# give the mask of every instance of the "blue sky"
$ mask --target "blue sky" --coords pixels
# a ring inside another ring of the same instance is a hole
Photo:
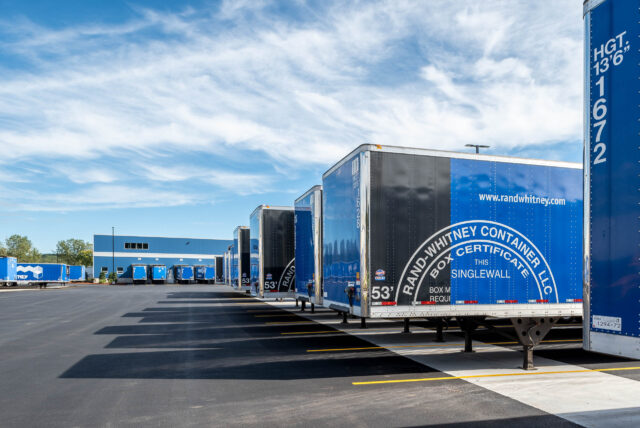
[[[552,1],[340,1],[126,1],[0,0],[0,235],[0,240],[14,233],[27,234],[42,252],[52,251],[57,241],[73,237],[90,240],[95,232],[128,234],[230,238],[235,226],[248,223],[248,216],[258,204],[291,205],[295,198],[320,180],[323,172],[359,144],[370,143],[464,151],[467,143],[490,144],[490,153],[581,162],[582,156],[582,7],[576,0]]]

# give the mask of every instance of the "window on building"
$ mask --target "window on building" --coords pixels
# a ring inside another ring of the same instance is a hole
[[[136,246],[137,249],[142,249],[143,247],[142,243],[137,243]]]
[[[148,243],[143,243],[142,246],[143,244],[143,249],[145,249],[145,250],[149,248],[149,247]]]
[[[105,275],[108,271],[108,267],[104,266],[101,267],[101,272],[105,273]]]
[[[120,275],[124,273],[124,271],[123,267],[117,267],[117,274]]]

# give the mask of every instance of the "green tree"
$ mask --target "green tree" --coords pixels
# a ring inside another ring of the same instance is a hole
[[[91,244],[85,241],[79,239],[75,239],[62,240],[57,243],[56,252],[58,254],[60,262],[63,262],[72,265],[77,265],[92,266],[92,261],[93,249]]]
[[[1,241],[0,244],[0,257],[6,257],[8,254],[6,249],[2,243]]]
[[[19,262],[31,263],[40,261],[40,252],[35,248],[33,246],[30,240],[25,236],[14,234],[5,240],[6,254],[9,256],[16,257]]]

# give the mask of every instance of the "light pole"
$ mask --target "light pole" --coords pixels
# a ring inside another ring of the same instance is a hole
[[[481,148],[487,148],[491,147],[489,145],[471,144],[465,144],[465,147],[475,147],[475,151],[478,155],[480,147]]]
[[[115,272],[115,237],[115,227],[112,226],[112,272]]]

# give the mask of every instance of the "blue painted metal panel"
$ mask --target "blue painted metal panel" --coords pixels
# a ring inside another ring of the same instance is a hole
[[[356,154],[353,158],[346,162],[332,173],[323,178],[323,277],[324,299],[330,307],[332,301],[344,306],[349,306],[350,302],[346,290],[350,286],[360,287],[360,184],[361,178],[359,164],[360,154]],[[360,306],[360,301],[353,301],[354,306]]]
[[[209,281],[215,279],[215,266],[211,265],[212,266],[194,266],[195,272],[195,279],[200,280],[205,280]]]
[[[559,303],[581,301],[582,297],[582,170],[575,169],[451,158],[451,201],[449,237],[444,239],[450,259],[442,259],[433,265],[429,275],[439,280],[433,273],[440,262],[449,266],[450,284],[450,304],[464,304],[469,301],[479,304],[548,302]]]
[[[150,266],[149,267],[149,271],[150,279],[153,281],[165,281],[167,278],[167,269],[165,265],[152,265]]]
[[[311,208],[311,201],[314,197],[313,192],[304,198],[296,201],[295,206],[295,263],[296,281],[295,285],[296,295],[306,296],[310,299],[313,294],[314,282],[315,278],[314,251],[313,218]]]
[[[70,265],[69,268],[69,280],[72,281],[84,281],[86,278],[86,271],[85,266],[77,265]]]
[[[168,253],[191,254],[222,254],[231,243],[231,240],[213,239],[189,238],[153,237],[134,236],[116,235],[114,241],[114,248],[115,252],[128,253]],[[94,252],[112,252],[112,235],[94,235]],[[149,248],[145,250],[141,249],[126,249],[124,244],[129,242],[142,243],[148,243]]]
[[[585,157],[589,160],[587,182],[590,209],[585,220],[590,241],[587,247],[590,264],[585,281],[590,292],[585,315],[590,317],[590,331],[607,334],[611,339],[605,344],[595,345],[592,349],[599,351],[637,357],[640,353],[637,342],[623,350],[622,343],[632,344],[628,340],[609,335],[640,337],[640,289],[638,282],[640,271],[640,195],[638,191],[640,187],[640,127],[638,106],[640,102],[640,82],[638,78],[640,22],[639,5],[637,1],[617,1],[607,0],[593,9],[585,18],[586,34],[586,77],[587,83]]]
[[[135,281],[145,281],[147,278],[147,265],[142,265],[136,264],[131,266],[132,275],[132,279]]]
[[[193,280],[194,278],[194,270],[193,266],[175,266],[175,279],[178,281],[186,281]]]
[[[321,186],[316,186],[295,201],[295,251],[296,297],[309,299],[311,303],[322,304],[322,254],[322,193]]]
[[[16,280],[17,259],[13,257],[0,257],[0,281],[7,282],[12,282]]]
[[[35,282],[69,282],[69,279],[67,265],[63,264],[25,263],[18,263],[16,270],[16,278],[18,281]]]

